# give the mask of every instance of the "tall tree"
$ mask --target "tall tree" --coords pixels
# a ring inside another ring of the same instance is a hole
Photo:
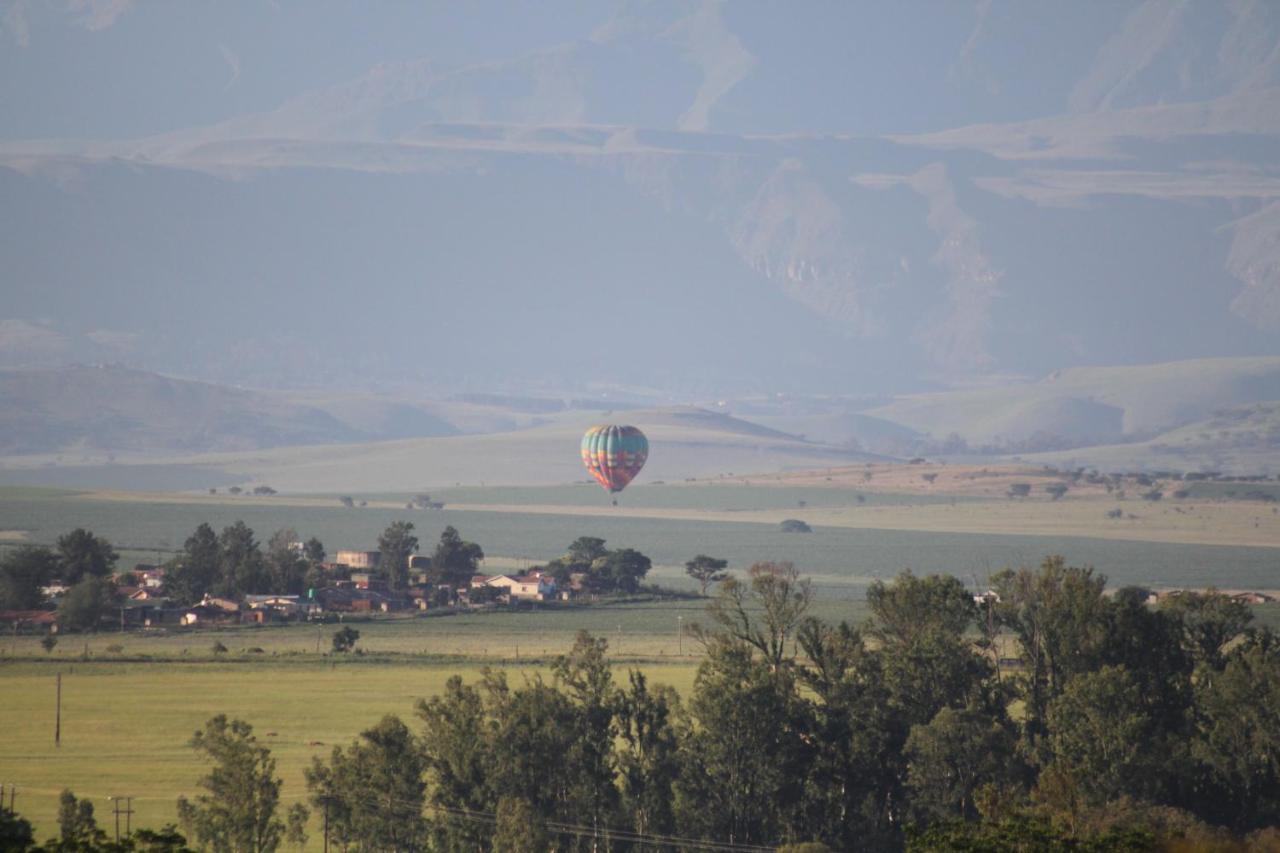
[[[246,594],[260,594],[268,591],[269,579],[262,553],[253,531],[241,520],[237,520],[234,524],[224,528],[219,537],[220,555],[220,576],[215,590],[220,594],[232,598],[239,598]]]
[[[813,758],[808,772],[804,803],[805,821],[813,837],[821,838],[837,849],[893,849],[900,846],[902,783],[898,755],[906,735],[901,717],[891,706],[879,652],[869,647],[860,631],[845,623],[830,627],[810,618],[803,621],[796,638],[809,664],[796,670],[799,677],[813,695],[812,712]]]
[[[57,820],[59,828],[59,841],[62,848],[67,850],[84,849],[93,849],[95,844],[100,845],[105,839],[105,835],[99,830],[94,814],[94,808],[92,802],[86,799],[78,799],[70,789],[63,789],[59,797],[59,808]]]
[[[890,585],[877,581],[868,589],[867,600],[872,613],[869,635],[880,642],[883,671],[892,706],[899,711],[904,726],[928,724],[943,707],[960,708],[979,698],[991,668],[988,661],[976,653],[966,631],[972,626],[976,610],[971,595],[955,577],[935,575],[920,578],[905,570]]]
[[[114,586],[110,581],[94,576],[87,576],[68,591],[59,602],[57,619],[61,628],[76,631],[88,631],[97,628],[111,608]]]
[[[1075,779],[1089,802],[1100,803],[1125,796],[1143,799],[1153,794],[1160,777],[1157,769],[1160,759],[1152,750],[1154,725],[1137,681],[1121,666],[1107,666],[1075,676],[1047,708],[1048,742],[1053,768]]]
[[[182,553],[169,566],[165,575],[166,592],[179,604],[193,604],[199,601],[208,593],[212,592],[220,574],[222,561],[221,547],[216,534],[210,525],[203,523],[185,541]]]
[[[0,607],[12,610],[24,610],[38,608],[43,602],[44,597],[41,589],[50,582],[57,568],[56,556],[48,548],[33,546],[23,546],[4,555],[0,560]]]
[[[478,544],[463,540],[458,531],[452,526],[446,526],[442,532],[433,554],[431,569],[433,580],[453,590],[469,583],[470,579],[477,571],[479,562],[484,559],[484,553]]]
[[[1199,727],[1192,749],[1208,780],[1208,791],[1195,804],[1206,818],[1241,831],[1280,824],[1280,646],[1280,641],[1269,630],[1255,632],[1227,654],[1222,670],[1197,679],[1196,702]]]
[[[392,590],[403,591],[408,585],[409,574],[408,563],[410,555],[417,552],[419,544],[417,537],[413,534],[414,526],[411,522],[397,521],[387,527],[379,538],[380,559],[379,564],[385,574]]]
[[[638,591],[641,581],[651,568],[651,561],[647,556],[633,549],[625,548],[609,551],[591,564],[589,575],[590,586],[601,592],[616,592],[633,593]]]
[[[679,739],[675,723],[680,711],[679,695],[669,687],[650,688],[642,672],[632,669],[629,674],[629,689],[617,692],[615,716],[619,739],[617,754],[617,774],[622,801],[621,806],[629,824],[639,834],[671,834],[676,827],[673,805],[674,786],[679,773]]]
[[[424,759],[413,735],[399,718],[388,714],[373,728],[361,733],[358,739],[345,750],[335,747],[328,763],[315,759],[305,775],[314,807],[327,811],[331,837],[341,845],[363,850],[414,850],[424,848],[426,825],[422,813],[425,798]]]
[[[686,574],[699,583],[701,595],[706,596],[708,587],[713,583],[717,583],[731,577],[725,570],[728,564],[727,560],[719,559],[700,554],[685,563]]]
[[[616,775],[614,749],[617,732],[614,716],[616,705],[611,669],[606,659],[607,641],[580,630],[570,652],[554,661],[553,669],[557,682],[568,695],[574,715],[572,726],[577,735],[565,757],[571,782],[567,794],[568,808],[588,819],[593,826],[610,824],[616,816],[619,802]]]
[[[777,666],[746,642],[723,637],[709,645],[707,657],[700,667],[689,702],[691,724],[683,743],[681,772],[675,784],[677,812],[682,832],[733,844],[775,844],[781,841],[802,840],[796,836],[804,831],[802,806],[807,768],[813,756],[806,736],[811,727],[806,707],[797,694],[791,669]]]
[[[1010,628],[1018,641],[1019,653],[1024,666],[1023,697],[1026,703],[1026,731],[1034,747],[1043,734],[1048,703],[1060,694],[1071,676],[1097,669],[1107,636],[1106,602],[1104,598],[1105,577],[1094,574],[1092,568],[1069,567],[1061,556],[1052,556],[1045,559],[1037,571],[1026,568],[1002,571],[992,578],[992,585],[999,598],[994,614],[1001,625]]]
[[[270,853],[277,848],[284,834],[284,824],[276,815],[282,781],[276,776],[276,763],[267,748],[259,744],[248,723],[217,714],[193,735],[188,745],[214,765],[198,784],[207,791],[190,801],[181,796],[178,801],[178,814],[183,826],[199,843],[215,853]]]
[[[1228,644],[1243,632],[1253,620],[1253,613],[1248,604],[1234,599],[1211,588],[1203,593],[1187,591],[1161,596],[1158,609],[1174,616],[1180,624],[1184,646],[1194,657],[1197,663],[1220,669],[1224,661],[1224,652]]]
[[[1018,782],[1017,735],[1007,719],[995,718],[987,709],[972,706],[961,709],[942,708],[929,723],[913,727],[905,746],[912,811],[923,824],[942,819],[975,819],[979,817],[976,794],[982,785],[1012,784]]]
[[[118,557],[110,542],[82,528],[77,528],[57,538],[57,549],[59,561],[58,572],[63,583],[73,585],[87,575],[103,577],[113,572]]]
[[[475,686],[464,684],[460,676],[450,676],[440,695],[418,702],[417,714],[424,724],[421,739],[428,780],[429,801],[432,805],[463,812],[491,811],[497,802],[492,797],[488,768],[491,764],[487,717],[483,696]],[[445,812],[432,822],[432,833],[436,848],[444,850],[480,849],[486,845],[489,837],[488,828]]]
[[[270,592],[278,594],[300,594],[305,591],[305,578],[310,564],[304,557],[297,532],[291,528],[285,528],[275,532],[268,541],[266,552],[266,564],[269,576]]]
[[[695,636],[707,642],[720,638],[743,643],[761,654],[768,666],[775,669],[794,658],[793,637],[810,605],[811,589],[807,579],[802,579],[791,562],[758,562],[748,569],[746,582],[731,578],[725,581],[705,610],[716,628],[712,632],[696,624],[690,627]]]

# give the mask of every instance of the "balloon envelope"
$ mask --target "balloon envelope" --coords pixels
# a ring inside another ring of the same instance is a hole
[[[642,468],[648,456],[648,441],[642,432],[634,426],[616,425],[596,425],[587,430],[582,440],[581,451],[584,464],[591,475],[609,492],[618,492],[625,488]]]

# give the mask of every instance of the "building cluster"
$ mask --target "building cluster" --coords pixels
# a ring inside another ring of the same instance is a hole
[[[164,566],[139,566],[132,572],[134,584],[118,586],[120,624],[145,628],[162,625],[258,624],[325,619],[330,615],[424,611],[437,607],[489,607],[521,602],[569,601],[575,589],[559,590],[553,576],[538,569],[522,574],[473,575],[469,583],[455,590],[427,581],[431,558],[413,554],[408,559],[408,586],[401,590],[393,590],[380,569],[380,551],[338,551],[332,562],[321,565],[330,579],[321,587],[307,590],[306,594],[264,594],[236,599],[207,595],[195,605],[179,607],[165,593]],[[52,598],[61,590],[49,589]]]
[[[524,602],[568,601],[582,588],[579,581],[561,590],[552,574],[536,569],[520,574],[476,574],[458,588],[428,581],[431,558],[417,554],[408,556],[408,587],[393,591],[380,565],[380,551],[339,550],[332,561],[319,564],[327,581],[303,594],[248,594],[239,599],[207,594],[197,604],[179,605],[166,593],[165,566],[139,564],[130,572],[117,576],[116,599],[110,620],[121,627],[200,626],[215,624],[266,624],[327,619],[334,615],[425,611],[436,608],[488,608]],[[0,613],[0,619],[26,628],[49,627],[56,631],[56,614],[52,609]],[[47,602],[54,605],[67,587],[55,584],[42,588]]]

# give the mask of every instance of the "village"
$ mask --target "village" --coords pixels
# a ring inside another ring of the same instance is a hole
[[[200,576],[200,530],[188,541],[186,549],[165,564],[138,563],[130,570],[115,570],[118,557],[108,541],[80,529],[60,538],[58,556],[48,549],[28,547],[11,556],[8,585],[17,587],[18,567],[30,564],[25,575],[32,582],[24,596],[10,595],[10,607],[0,612],[0,621],[16,633],[56,633],[70,631],[139,630],[340,621],[345,617],[390,614],[443,614],[551,604],[586,603],[617,594],[637,592],[651,565],[649,559],[633,549],[606,550],[604,540],[584,536],[572,543],[564,556],[518,573],[481,573],[483,551],[448,528],[434,554],[417,554],[411,525],[401,523],[390,527],[379,550],[339,549],[329,560],[317,541],[303,542],[290,530],[274,537],[263,554],[247,528],[249,551],[236,558],[232,540],[240,525],[223,530],[209,573]]]

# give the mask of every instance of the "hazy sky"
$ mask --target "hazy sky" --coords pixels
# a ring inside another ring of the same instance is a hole
[[[0,319],[0,366],[100,360],[250,385],[581,388],[608,385],[702,395],[735,388],[871,393],[1048,373],[1056,367],[1275,352],[1280,325],[1279,186],[1275,153],[1280,147],[1280,8],[1271,3],[1013,2],[861,4],[513,2],[464,4],[244,3],[7,0],[0,4],[0,248],[7,265]]]

